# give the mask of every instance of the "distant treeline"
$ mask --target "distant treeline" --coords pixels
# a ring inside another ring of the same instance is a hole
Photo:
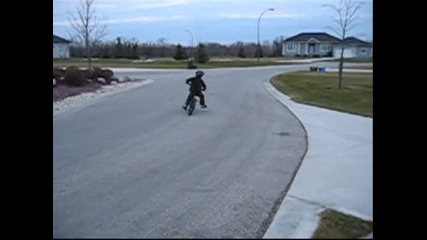
[[[186,47],[179,44],[174,44],[168,43],[167,39],[162,38],[154,42],[147,42],[141,43],[133,39],[128,40],[122,38],[118,38],[114,41],[106,42],[101,42],[93,46],[92,51],[92,58],[116,58],[139,59],[156,58],[160,57],[180,59],[185,59],[194,57],[196,53],[200,56],[204,56],[204,58],[219,57],[234,57],[249,58],[257,56],[257,43],[252,43],[236,42],[228,45],[208,42],[200,43],[194,47]],[[282,38],[279,37],[272,41],[264,41],[260,44],[259,57],[278,57],[282,55]],[[74,58],[81,58],[86,57],[86,52],[83,44],[73,43],[70,46],[70,55]]]

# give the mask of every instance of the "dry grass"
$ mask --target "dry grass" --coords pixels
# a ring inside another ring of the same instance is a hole
[[[338,90],[338,73],[301,72],[296,73],[282,74],[274,77],[271,82],[278,90],[288,95],[295,101],[303,103],[340,111],[357,114],[364,116],[373,117],[373,77],[372,73],[343,73],[343,88]]]

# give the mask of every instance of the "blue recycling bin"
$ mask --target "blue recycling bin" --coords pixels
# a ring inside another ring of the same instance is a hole
[[[318,67],[314,66],[311,66],[310,69],[310,71],[314,71],[314,72],[318,71]]]

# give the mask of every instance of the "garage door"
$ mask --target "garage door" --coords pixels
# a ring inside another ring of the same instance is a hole
[[[344,55],[343,53],[344,58],[352,58],[356,56],[353,53],[353,48],[347,48],[345,49],[344,50]],[[334,57],[340,57],[341,50],[339,47],[338,49],[334,49]]]

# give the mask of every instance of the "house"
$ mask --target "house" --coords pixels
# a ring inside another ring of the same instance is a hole
[[[344,58],[372,58],[373,49],[371,43],[361,40],[355,37],[349,37],[344,39],[345,48],[343,54]],[[334,50],[333,55],[335,57],[340,57],[341,51],[341,44],[337,42],[334,46]]]
[[[282,50],[283,56],[290,56],[294,57],[303,56],[314,56],[312,57],[321,56],[328,56],[332,57],[333,49],[334,44],[340,41],[338,38],[326,33],[318,32],[312,32],[310,33],[300,33],[294,36],[288,38],[283,41]]]
[[[340,57],[341,41],[340,39],[327,33],[321,32],[309,32],[307,33],[300,33],[294,36],[288,38],[283,41],[282,50],[283,56],[299,57],[299,56],[322,57]],[[346,58],[359,58],[372,57],[372,44],[363,41],[354,37],[349,37],[344,40],[345,47],[344,56]]]
[[[55,35],[53,35],[53,59],[68,59],[70,56],[69,45],[71,41],[65,39]]]

